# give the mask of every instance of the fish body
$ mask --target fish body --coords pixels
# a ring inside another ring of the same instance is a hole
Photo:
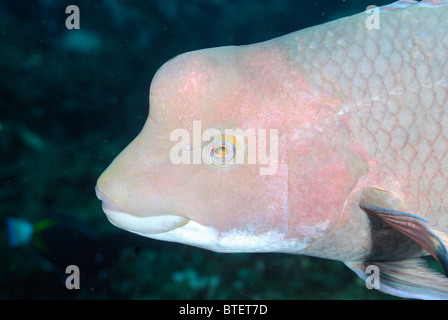
[[[96,192],[110,221],[119,227],[152,238],[185,243],[220,252],[279,252],[302,254],[343,261],[364,279],[367,265],[376,264],[384,276],[380,290],[398,296],[422,298],[448,298],[448,279],[426,268],[418,257],[427,254],[433,255],[448,274],[448,178],[448,83],[448,2],[431,0],[422,2],[400,1],[378,10],[379,28],[368,27],[372,17],[367,13],[344,18],[261,43],[245,46],[213,48],[186,53],[167,62],[156,74],[150,87],[150,113],[142,132],[112,163],[98,180]],[[242,155],[242,163],[234,163],[236,155]],[[415,273],[422,274],[417,280],[410,275]]]

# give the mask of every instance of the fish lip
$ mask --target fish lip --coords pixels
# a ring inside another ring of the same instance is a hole
[[[136,216],[125,212],[113,210],[103,202],[103,209],[108,219],[113,225],[133,233],[151,235],[162,234],[184,226],[190,222],[190,220],[180,216],[174,215],[143,216]]]
[[[120,207],[114,200],[109,197],[104,193],[102,191],[97,184],[95,187],[95,192],[98,199],[102,201],[103,209],[106,208],[111,211],[122,211]]]
[[[181,227],[189,223],[189,219],[176,215],[165,215],[143,216],[136,215],[122,210],[114,201],[105,195],[96,184],[95,191],[98,199],[102,201],[102,208],[108,219],[112,224],[118,227],[134,233],[158,234],[167,232]]]

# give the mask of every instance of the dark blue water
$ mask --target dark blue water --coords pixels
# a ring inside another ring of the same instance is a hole
[[[25,1],[1,0],[0,5],[0,230],[0,299],[311,299],[376,299],[389,297],[366,289],[364,283],[341,263],[306,257],[277,254],[218,254],[178,244],[173,244],[137,237],[113,227],[107,220],[94,193],[96,179],[112,160],[139,132],[147,116],[149,85],[156,70],[167,60],[183,52],[215,46],[250,44],[362,11],[370,4],[383,5],[390,1],[329,0],[325,1],[271,0],[148,1],[134,0],[71,1],[53,0]],[[8,247],[5,217],[18,217],[34,223],[53,215],[63,216],[64,225],[56,224],[37,240],[48,246],[36,243],[14,248]],[[67,290],[65,267],[69,260],[90,270],[81,274],[80,290]],[[67,30],[65,8],[72,3],[80,8],[80,30]]]

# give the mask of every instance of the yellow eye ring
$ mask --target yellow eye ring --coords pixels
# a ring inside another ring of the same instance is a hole
[[[236,145],[236,139],[233,137],[225,136],[223,135],[221,139],[217,139],[209,144],[208,150],[208,154],[211,159],[214,163],[224,165],[229,163],[235,156],[237,148]]]
[[[229,146],[225,144],[220,145],[222,146],[214,146],[211,151],[211,156],[218,158],[223,160],[227,158],[231,152]]]

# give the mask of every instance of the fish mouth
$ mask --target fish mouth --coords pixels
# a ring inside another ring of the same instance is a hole
[[[112,224],[122,229],[142,235],[148,235],[164,233],[181,227],[187,224],[190,220],[180,216],[174,215],[136,216],[130,213],[122,211],[115,202],[102,192],[96,184],[95,191],[98,199],[102,201],[102,208],[108,219]]]
[[[142,216],[136,215],[122,211],[114,200],[107,197],[97,185],[95,189],[98,198],[102,201],[102,207],[108,219],[113,225],[133,233],[152,239],[181,243],[198,247],[218,252],[232,253],[251,252],[274,252],[297,253],[304,249],[308,244],[308,242],[285,238],[283,234],[274,231],[260,234],[248,234],[247,230],[231,230],[223,232],[212,226],[207,226],[190,219],[175,215]]]

